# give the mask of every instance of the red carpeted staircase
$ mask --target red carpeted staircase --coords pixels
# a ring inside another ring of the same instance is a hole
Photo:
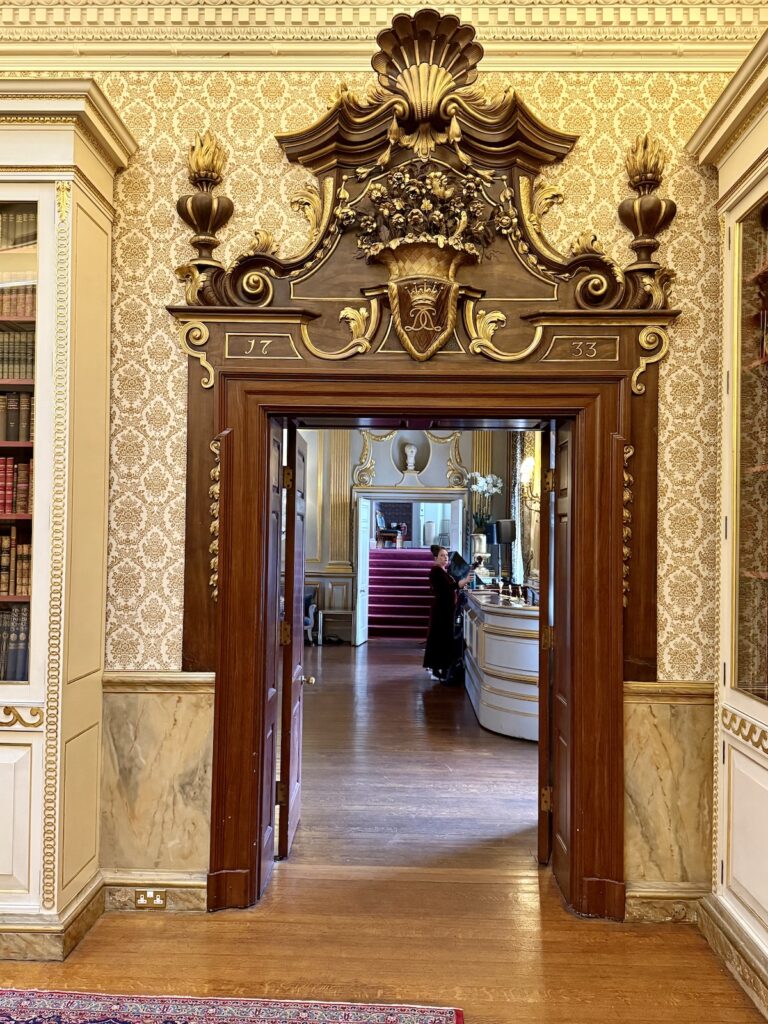
[[[432,601],[428,579],[434,560],[428,549],[384,549],[370,550],[369,575],[369,638],[382,638],[425,640],[428,629],[429,614]]]

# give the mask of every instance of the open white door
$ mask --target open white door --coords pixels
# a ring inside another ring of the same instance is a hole
[[[357,505],[356,552],[356,590],[354,624],[352,643],[356,646],[366,643],[368,639],[369,581],[369,559],[371,524],[371,500],[364,498],[358,498]]]
[[[463,517],[464,503],[462,499],[455,500],[450,503],[450,549],[461,552],[463,551]]]

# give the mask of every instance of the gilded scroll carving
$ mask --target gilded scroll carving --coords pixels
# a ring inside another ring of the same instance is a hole
[[[353,470],[352,478],[354,486],[372,486],[375,476],[375,461],[373,457],[373,442],[384,442],[391,441],[398,431],[394,430],[381,434],[377,434],[367,430],[360,430],[363,442],[360,456],[357,464]]]
[[[639,365],[633,373],[631,384],[633,392],[638,395],[643,395],[646,390],[646,385],[640,378],[650,364],[660,362],[666,355],[669,349],[669,337],[667,331],[661,327],[646,327],[640,333],[638,340],[639,345],[642,351],[652,354],[640,357]]]
[[[214,386],[214,371],[205,354],[202,350],[209,338],[209,331],[205,324],[199,321],[192,321],[181,326],[179,334],[180,346],[187,355],[197,360],[208,375],[201,380],[201,386],[206,389]]]
[[[44,712],[42,707],[31,707],[21,708],[10,705],[2,706],[2,711],[0,714],[0,727],[5,728],[16,726],[27,729],[39,728],[43,724],[44,716]]]
[[[431,444],[450,444],[450,448],[447,461],[447,483],[453,487],[466,487],[469,477],[469,469],[462,464],[460,448],[461,432],[455,431],[446,436],[438,435],[426,429],[425,433]]]

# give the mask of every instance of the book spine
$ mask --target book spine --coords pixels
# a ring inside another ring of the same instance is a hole
[[[9,595],[10,546],[10,535],[3,535],[0,539],[0,595]]]
[[[30,423],[31,395],[27,392],[23,392],[18,395],[19,403],[19,441],[30,441]]]
[[[25,544],[25,570],[26,594],[31,596],[31,581],[32,559],[32,548],[30,543]]]
[[[19,441],[19,411],[20,405],[18,392],[12,392],[7,395],[6,405],[7,409],[6,440],[11,441]]]
[[[4,441],[7,440],[7,394],[0,394],[0,441]]]
[[[29,632],[29,610],[28,606],[24,606],[21,610],[19,626],[19,634],[18,657],[16,669],[16,676],[18,680],[26,680],[28,676]]]
[[[5,467],[4,505],[4,510],[6,514],[12,514],[14,510],[13,505],[14,457],[7,457]]]
[[[29,503],[29,463],[20,463],[17,468],[17,486],[16,509],[17,513],[29,514],[30,510]]]
[[[18,594],[17,583],[17,531],[15,526],[10,529],[9,575],[8,595],[14,596]]]
[[[20,606],[14,604],[11,611],[11,619],[9,635],[7,679],[14,681],[18,679],[19,642]]]

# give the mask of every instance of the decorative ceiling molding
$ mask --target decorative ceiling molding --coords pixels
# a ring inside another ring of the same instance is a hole
[[[28,70],[30,56],[34,56],[36,70],[221,69],[321,70],[326,69],[367,70],[371,38],[402,9],[416,9],[424,3],[289,1],[278,4],[270,0],[144,0],[104,3],[94,0],[4,0],[0,9],[0,52],[5,70]],[[768,25],[768,5],[761,0],[699,4],[694,1],[623,3],[595,0],[567,4],[553,0],[445,5],[440,9],[473,20],[486,53],[484,69],[501,71],[555,68],[562,70],[736,70]]]

